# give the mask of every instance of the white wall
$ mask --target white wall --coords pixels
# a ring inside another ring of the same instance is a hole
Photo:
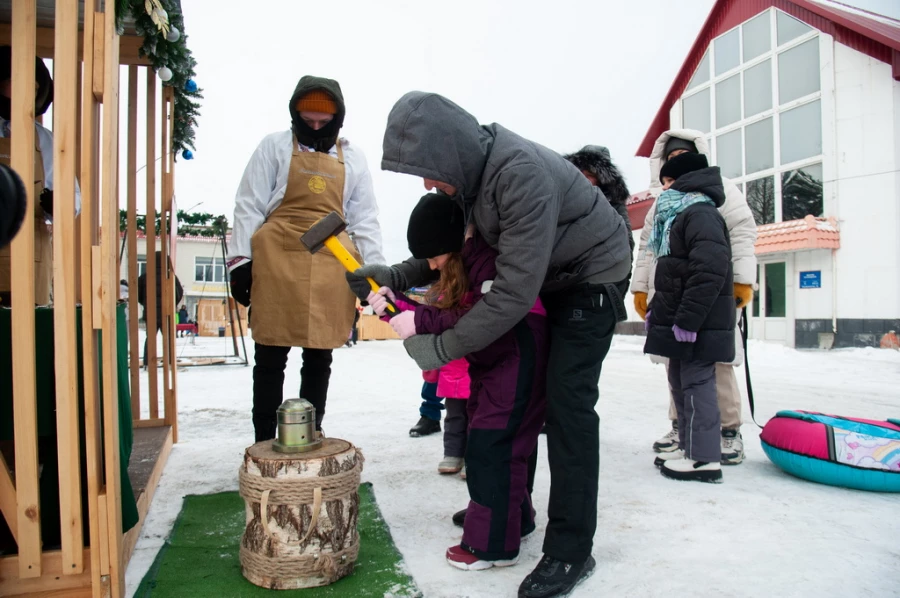
[[[826,181],[825,197],[834,193],[837,205],[834,213],[840,220],[841,248],[837,253],[838,277],[838,318],[900,318],[900,253],[897,240],[900,220],[900,188],[895,170],[898,164],[898,120],[900,116],[899,83],[893,80],[890,66],[836,42],[834,52],[836,154],[832,157],[836,182]]]
[[[787,283],[789,287],[793,288],[793,317],[797,319],[831,319],[833,314],[832,309],[833,287],[831,250],[797,251],[793,256],[793,275],[788,278]],[[821,288],[815,289],[800,289],[800,273],[807,271],[821,271]]]

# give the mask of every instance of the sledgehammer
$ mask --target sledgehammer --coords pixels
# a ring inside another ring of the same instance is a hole
[[[307,232],[301,236],[300,240],[309,251],[314,254],[326,246],[349,272],[353,273],[361,266],[350,253],[341,243],[337,237],[348,226],[337,212],[333,211],[313,224]],[[386,310],[389,318],[401,313],[388,297]],[[378,292],[379,286],[372,278],[366,277],[373,291]]]

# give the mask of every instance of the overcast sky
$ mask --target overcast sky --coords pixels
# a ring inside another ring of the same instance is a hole
[[[342,135],[366,153],[380,207],[388,263],[407,257],[405,234],[408,212],[425,191],[419,178],[380,171],[381,145],[387,116],[396,99],[413,89],[440,92],[470,112],[482,123],[495,122],[562,153],[590,144],[607,145],[633,193],[648,188],[647,161],[633,155],[712,6],[713,0],[545,1],[456,0],[450,3],[413,0],[350,1],[313,3],[292,0],[222,1],[182,1],[189,46],[197,61],[197,82],[204,92],[194,160],[177,162],[176,181],[177,206],[184,209],[203,201],[195,210],[233,216],[234,193],[249,157],[264,135],[290,127],[287,103],[300,76],[311,74],[339,80],[348,110]],[[852,4],[900,18],[898,0],[855,0]]]

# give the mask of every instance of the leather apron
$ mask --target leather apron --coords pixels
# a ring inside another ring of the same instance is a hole
[[[34,167],[34,208],[32,222],[34,229],[34,263],[35,305],[46,305],[50,303],[50,292],[52,277],[52,255],[51,234],[45,221],[45,216],[39,202],[40,195],[44,188],[44,171],[42,155],[36,138],[35,142]],[[8,246],[0,250],[0,294],[11,294],[11,250]],[[0,138],[0,163],[9,166],[11,151],[11,138]],[[29,225],[27,216],[23,226]]]
[[[326,247],[312,255],[299,239],[313,224],[334,210],[343,216],[343,194],[345,170],[341,143],[337,141],[337,159],[323,152],[307,152],[298,148],[297,141],[293,139],[294,146],[284,198],[251,239],[252,254],[251,325],[254,340],[264,345],[327,349],[337,348],[345,343],[353,323],[356,299],[346,282],[344,267]],[[357,260],[361,261],[359,254],[345,231],[337,237]]]

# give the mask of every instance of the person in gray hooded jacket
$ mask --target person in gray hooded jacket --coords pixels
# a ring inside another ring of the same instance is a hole
[[[617,321],[625,317],[621,288],[631,269],[631,252],[625,223],[599,190],[558,153],[524,138],[498,124],[482,125],[467,111],[438,94],[415,91],[405,94],[391,110],[384,138],[382,169],[422,177],[427,190],[436,189],[454,198],[463,207],[467,222],[474,222],[480,235],[499,251],[496,263],[497,275],[482,298],[453,328],[439,335],[418,334],[404,341],[407,351],[423,370],[434,369],[487,346],[523,319],[540,295],[549,317],[551,350],[547,374],[547,436],[551,478],[549,519],[541,561],[519,586],[519,597],[547,597],[565,594],[593,570],[592,543],[595,530],[599,458],[599,421],[594,408],[599,396],[598,379]],[[425,260],[410,259],[394,266],[366,265],[347,277],[357,296],[365,298],[370,290],[364,276],[373,277],[378,284],[400,290],[430,282],[434,277]]]

